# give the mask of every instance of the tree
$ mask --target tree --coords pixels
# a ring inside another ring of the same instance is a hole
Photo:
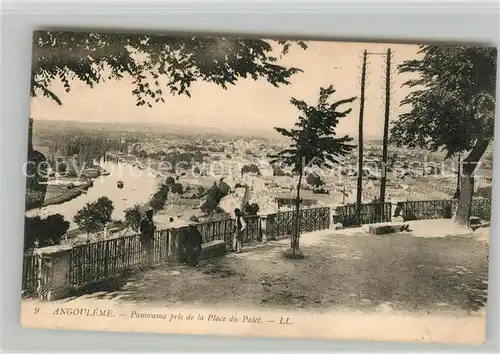
[[[455,220],[459,225],[469,226],[470,213],[473,193],[474,173],[481,158],[493,138],[496,78],[496,49],[481,47],[422,45],[419,51],[420,59],[406,61],[399,66],[399,73],[408,73],[418,76],[405,82],[404,85],[414,89],[401,104],[411,106],[411,110],[407,113],[400,115],[399,119],[392,127],[392,139],[398,146],[419,147],[434,151],[445,150],[448,158],[463,152],[469,152],[462,160],[460,168],[460,185],[458,207]]]
[[[398,154],[396,153],[392,153],[390,157],[388,159],[388,169],[389,173],[393,169],[396,162],[398,158]]]
[[[160,186],[160,187],[158,191],[153,195],[149,203],[150,206],[156,213],[164,207],[168,197],[169,190],[169,186],[165,183]]]
[[[273,167],[273,176],[284,176],[286,175],[283,169],[277,166],[273,166],[272,169]]]
[[[100,197],[97,201],[88,203],[81,209],[77,212],[74,218],[74,222],[78,225],[81,230],[87,232],[87,234],[94,233],[104,230],[104,229],[111,220],[111,216],[114,209],[113,203],[109,198],[105,197]]]
[[[255,203],[246,203],[243,208],[243,210],[242,210],[245,215],[252,216],[256,216],[258,213],[260,209],[259,205],[258,204],[254,202]]]
[[[200,220],[196,215],[192,215],[189,219],[191,222],[198,223],[200,222]]]
[[[168,177],[167,178],[165,184],[170,187],[174,185],[175,184],[175,180],[174,177],[170,176]]]
[[[356,146],[348,144],[353,140],[347,136],[337,138],[335,130],[340,118],[346,117],[351,111],[351,107],[343,111],[338,110],[341,105],[352,103],[356,97],[340,100],[329,104],[330,97],[336,92],[331,84],[328,88],[321,87],[319,91],[319,99],[317,105],[310,105],[303,101],[291,97],[291,102],[301,113],[293,129],[278,128],[274,129],[291,140],[290,146],[275,155],[271,155],[272,163],[280,163],[292,167],[294,173],[298,174],[295,221],[294,230],[291,239],[291,248],[288,254],[291,258],[303,258],[299,249],[300,221],[300,192],[304,168],[309,167],[328,167],[339,162],[338,158],[346,155]]]
[[[206,198],[205,202],[201,205],[200,209],[207,214],[211,214],[218,210],[220,200],[228,194],[228,192],[219,188],[216,182],[214,182],[213,186],[207,191]]]
[[[38,151],[34,150],[29,150],[27,159],[28,163],[26,166],[26,184],[25,209],[28,210],[41,207],[43,204],[45,199],[47,188],[47,183],[46,185],[47,177],[46,173],[48,165],[47,161],[44,155]]]
[[[24,247],[25,251],[35,245],[35,242],[38,242],[38,247],[44,247],[59,244],[63,235],[67,232],[70,226],[69,222],[64,220],[64,216],[60,214],[53,214],[55,215],[50,215],[46,218],[42,220],[39,216],[33,218],[25,217],[25,232]]]
[[[151,105],[156,102],[164,102],[164,91],[174,95],[189,95],[192,83],[199,80],[216,84],[224,88],[243,78],[264,79],[275,86],[289,83],[290,77],[302,70],[293,67],[287,68],[276,63],[278,58],[272,54],[278,45],[281,49],[281,54],[285,56],[294,42],[304,49],[308,46],[302,41],[277,41],[274,48],[270,42],[262,40],[233,38],[188,36],[183,37],[175,36],[144,34],[125,34],[85,32],[35,31],[33,41],[31,84],[31,97],[42,95],[62,104],[61,99],[52,91],[51,84],[57,79],[61,81],[66,92],[70,92],[72,80],[78,80],[91,87],[106,80],[119,80],[128,75],[133,78],[135,87],[131,93],[137,98],[136,106]]]
[[[33,132],[33,119],[29,118],[28,137],[28,150],[26,170],[26,185],[25,206],[25,210],[41,207],[43,204],[45,199],[47,188],[47,184],[43,182],[47,182],[47,168],[48,166],[46,158],[43,154],[38,151],[33,149],[33,144],[32,140]]]
[[[325,183],[317,173],[313,172],[314,173],[311,173],[307,176],[306,181],[308,184],[314,187],[318,188],[324,185]]]
[[[205,195],[206,191],[206,189],[202,186],[198,186],[197,190],[198,196],[199,197],[203,197]]]
[[[242,175],[248,173],[254,173],[258,176],[262,175],[258,166],[254,164],[249,164],[251,165],[244,165],[241,170],[241,173]]]
[[[492,197],[492,186],[484,186],[486,187],[481,187],[477,189],[475,195],[478,197],[486,198],[487,199],[491,199]]]
[[[130,228],[134,231],[137,232],[139,229],[140,223],[142,219],[141,206],[136,204],[132,207],[125,210],[125,225]]]
[[[175,183],[171,188],[171,192],[175,194],[182,194],[184,190],[182,184],[178,183]]]

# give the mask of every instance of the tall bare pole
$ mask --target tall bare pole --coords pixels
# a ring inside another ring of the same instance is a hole
[[[367,57],[367,52],[365,49],[363,53],[362,66],[361,84],[360,103],[359,122],[358,131],[358,170],[357,183],[356,216],[357,222],[360,226],[361,224],[362,192],[363,165],[363,120],[364,116],[365,94],[366,73]]]
[[[453,197],[453,199],[458,199],[460,194],[460,184],[461,166],[461,152],[458,153],[457,162],[457,178],[456,191]]]
[[[380,203],[384,203],[385,201],[386,181],[388,154],[388,137],[389,125],[390,103],[390,91],[391,69],[391,49],[388,49],[386,56],[386,67],[385,108],[384,132],[383,139],[383,157],[381,181],[380,192],[380,197],[379,199]]]

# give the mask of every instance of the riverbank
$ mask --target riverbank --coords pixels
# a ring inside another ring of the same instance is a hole
[[[89,181],[84,184],[68,189],[61,186],[55,185],[48,185],[45,199],[42,205],[44,207],[51,205],[56,205],[64,203],[76,198],[85,193],[93,186],[93,182]]]
[[[66,221],[70,222],[70,231],[79,227],[73,219],[77,212],[83,208],[88,203],[94,202],[101,197],[107,197],[112,201],[114,209],[111,216],[113,220],[124,220],[124,211],[129,208],[135,205],[141,205],[149,201],[151,197],[157,190],[157,179],[152,175],[128,164],[115,164],[109,163],[101,163],[101,167],[110,173],[107,175],[102,175],[93,180],[92,188],[80,186],[68,189],[58,188],[49,190],[54,193],[47,193],[45,203],[43,207],[37,209],[33,209],[26,213],[26,216],[31,217],[37,216],[44,217],[48,215],[59,214],[63,215]],[[122,189],[117,186],[120,181],[124,184]],[[55,186],[48,186],[49,189]]]

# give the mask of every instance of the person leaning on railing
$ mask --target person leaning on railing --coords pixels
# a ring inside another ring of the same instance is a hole
[[[153,262],[154,242],[154,236],[156,229],[153,220],[153,211],[150,207],[145,213],[145,217],[141,220],[140,225],[140,235],[141,249],[143,257],[142,265],[147,267],[151,267]]]

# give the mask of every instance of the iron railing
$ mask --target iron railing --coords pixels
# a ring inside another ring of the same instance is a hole
[[[299,212],[299,221],[300,233],[317,231],[327,229],[330,227],[330,207],[319,207],[321,208],[301,209]],[[294,233],[297,211],[286,211],[284,212],[279,212],[275,214],[268,215],[269,225],[270,229],[265,231],[269,234],[268,235],[274,238],[280,238],[289,236]]]
[[[236,230],[235,220],[230,218],[225,219],[205,222],[197,224],[198,229],[202,235],[203,243],[211,242],[217,240],[221,240],[225,241],[227,245],[231,245],[233,236]],[[261,240],[261,235],[260,218],[257,216],[245,217],[246,224],[246,228],[243,234],[243,243],[249,243]]]
[[[336,208],[335,222],[339,222],[345,227],[357,226],[361,224],[371,224],[391,221],[391,203],[387,202],[388,203],[374,203],[362,204],[361,211],[361,222],[358,221],[357,212],[357,205],[355,204],[344,205]]]

